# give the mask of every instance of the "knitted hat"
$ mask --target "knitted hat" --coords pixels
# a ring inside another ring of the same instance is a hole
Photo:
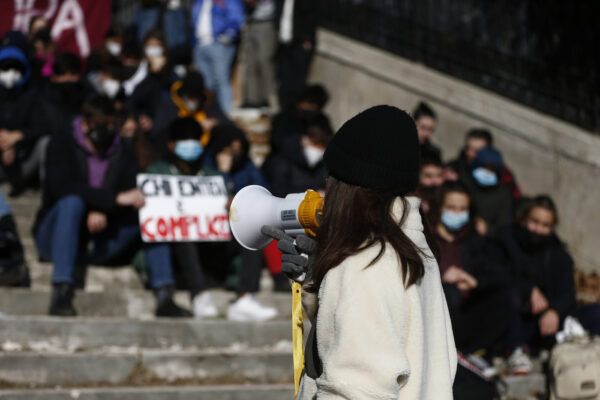
[[[489,146],[483,148],[477,152],[476,156],[471,165],[472,168],[474,169],[478,167],[485,167],[492,166],[501,171],[503,164],[501,153],[497,150]]]
[[[416,127],[412,118],[404,111],[392,106],[381,105],[367,109],[349,120],[340,128],[329,144],[324,155],[324,161],[331,175],[336,178],[347,183],[364,187],[396,190],[401,193],[408,193],[414,191],[418,184],[419,162],[419,145]]]

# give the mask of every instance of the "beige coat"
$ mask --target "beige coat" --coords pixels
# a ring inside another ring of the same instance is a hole
[[[400,262],[393,248],[388,245],[383,256],[371,267],[364,269],[379,252],[379,244],[347,259],[327,273],[319,291],[319,306],[317,325],[318,351],[323,364],[323,374],[315,381],[304,375],[298,399],[334,399],[437,400],[452,399],[452,387],[457,365],[457,358],[451,324],[436,261],[427,245],[419,212],[419,198],[408,197],[410,208],[408,217],[402,227],[407,236],[429,256],[424,258],[425,276],[407,290],[402,283]],[[401,198],[394,202],[392,213],[396,220],[400,220],[403,208]]]

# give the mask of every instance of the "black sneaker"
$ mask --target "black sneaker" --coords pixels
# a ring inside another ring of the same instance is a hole
[[[191,312],[179,306],[174,302],[173,298],[174,288],[169,285],[160,288],[156,290],[157,304],[155,314],[158,317],[185,318],[194,316]]]
[[[54,284],[50,307],[49,310],[49,314],[55,316],[76,316],[77,314],[75,309],[73,306],[74,289],[73,284],[67,283]]]

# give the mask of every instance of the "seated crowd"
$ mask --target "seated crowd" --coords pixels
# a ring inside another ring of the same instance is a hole
[[[279,254],[275,243],[261,252],[249,252],[235,242],[141,243],[137,211],[145,205],[144,195],[136,186],[136,175],[143,172],[169,175],[222,176],[231,197],[248,184],[265,186],[276,196],[312,189],[324,192],[327,171],[321,158],[334,132],[323,110],[329,96],[321,85],[306,86],[294,104],[287,105],[271,121],[271,153],[260,169],[251,162],[246,134],[227,117],[231,94],[213,75],[206,86],[207,71],[171,59],[162,32],[151,29],[143,38],[132,38],[116,27],[107,33],[103,47],[95,51],[85,64],[74,54],[53,52],[52,61],[34,56],[40,37],[34,30],[44,30],[44,24],[35,20],[29,38],[17,32],[8,32],[0,48],[0,163],[2,178],[10,183],[12,197],[35,185],[42,188],[42,203],[32,230],[40,259],[53,263],[53,290],[49,314],[63,316],[77,315],[73,303],[75,289],[85,286],[86,265],[125,265],[134,262],[157,297],[156,315],[172,317],[216,317],[217,309],[208,289],[219,285],[237,292],[226,316],[231,320],[260,321],[274,318],[277,310],[263,305],[256,298],[263,265],[269,268],[277,290],[289,291],[288,281],[280,270]],[[467,131],[464,148],[453,162],[442,163],[442,151],[430,141],[438,124],[435,112],[422,102],[413,113],[421,146],[420,184],[417,193],[438,247],[441,274],[458,350],[469,353],[485,349],[486,354],[508,354],[513,372],[526,373],[532,367],[526,353],[550,346],[565,317],[575,311],[573,261],[555,231],[559,219],[556,207],[547,195],[524,199],[514,177],[494,143],[491,133],[483,128]],[[0,196],[0,235],[10,237],[2,253],[18,267],[1,276],[1,285],[27,286],[29,281],[10,208]],[[172,300],[176,289],[189,291],[192,310],[184,309]]]

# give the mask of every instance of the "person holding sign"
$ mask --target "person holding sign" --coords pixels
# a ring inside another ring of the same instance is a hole
[[[239,254],[239,249],[229,240],[218,242],[191,242],[149,243],[145,245],[149,269],[154,264],[173,266],[173,260],[180,270],[191,296],[194,315],[200,318],[217,316],[218,312],[211,295],[207,292],[208,282],[205,272],[209,270],[223,280],[228,272],[232,259]],[[206,162],[207,154],[202,143],[210,143],[211,137],[193,117],[176,119],[170,126],[167,141],[168,152],[164,159],[156,162],[149,167],[146,172],[152,174],[191,176],[219,176],[223,173]],[[261,306],[252,295],[240,297],[233,305],[242,305],[243,317],[247,320],[263,320],[273,318],[276,314],[275,309]],[[260,263],[256,269],[254,262],[250,267],[244,265],[240,278],[240,293],[258,291],[258,278],[255,279],[254,274],[260,275]]]
[[[43,189],[43,201],[37,216],[34,231],[38,252],[41,258],[53,261],[53,292],[49,311],[51,315],[66,316],[77,315],[72,303],[76,281],[75,276],[84,271],[87,264],[105,264],[115,260],[139,240],[140,233],[136,210],[144,205],[145,199],[141,191],[137,189],[135,180],[137,171],[136,159],[129,146],[125,145],[116,132],[115,110],[110,99],[98,97],[83,103],[83,116],[75,118],[72,124],[73,132],[53,136],[50,142],[47,155],[47,174]],[[157,270],[151,271],[151,276],[158,280],[165,266],[157,266]]]

